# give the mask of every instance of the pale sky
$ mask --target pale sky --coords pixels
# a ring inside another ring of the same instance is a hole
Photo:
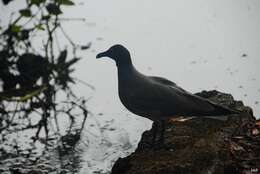
[[[92,52],[87,54],[85,59],[78,69],[78,74],[81,79],[88,81],[96,86],[93,101],[95,110],[102,112],[118,112],[119,108],[124,109],[119,100],[117,94],[117,77],[115,64],[110,60],[95,60],[95,54],[106,49],[112,45],[118,43],[125,45],[130,50],[133,61],[138,70],[147,74],[157,75],[165,77],[175,82],[185,89],[194,92],[205,90],[217,89],[224,92],[230,93],[238,100],[242,100],[254,109],[256,116],[260,114],[260,108],[256,101],[260,101],[260,77],[259,79],[260,55],[260,1],[256,0],[221,0],[215,1],[199,0],[195,1],[189,0],[166,0],[162,2],[157,0],[133,0],[129,1],[113,0],[108,1],[100,0],[91,1],[89,0],[75,14],[71,8],[71,13],[67,14],[68,16],[72,15],[76,17],[83,16],[88,19],[89,24],[93,23],[97,24],[86,26],[84,29],[70,28],[71,24],[67,24],[68,28],[74,36],[83,42],[87,40],[94,41]],[[104,40],[94,40],[100,37]],[[243,54],[247,54],[247,57],[242,57]],[[81,30],[82,32],[75,32],[75,30]]]
[[[91,51],[82,52],[82,61],[77,66],[75,77],[90,83],[96,87],[96,91],[92,91],[82,84],[75,87],[78,94],[86,97],[92,95],[89,105],[94,112],[113,113],[128,113],[119,101],[117,91],[117,77],[115,63],[108,59],[96,60],[95,56],[97,52],[102,51],[117,43],[123,44],[130,50],[134,64],[138,70],[146,74],[161,76],[173,81],[185,89],[194,92],[216,89],[231,94],[238,100],[243,100],[245,104],[253,108],[256,116],[260,117],[260,79],[259,75],[260,59],[260,0],[217,0],[213,1],[203,0],[167,0],[163,1],[153,0],[82,0],[77,2],[85,4],[64,9],[66,17],[86,18],[86,23],[74,22],[64,22],[63,26],[75,41],[79,43],[93,42]],[[10,11],[19,5],[11,3],[6,10],[1,4],[0,13],[2,20],[6,20]],[[248,57],[241,57],[246,53]],[[66,43],[61,37],[62,43]]]

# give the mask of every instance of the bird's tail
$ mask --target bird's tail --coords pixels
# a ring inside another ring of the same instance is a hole
[[[226,121],[230,115],[233,115],[241,113],[240,111],[234,110],[221,105],[220,105],[210,102],[214,107],[214,110],[208,115],[203,116],[206,118],[207,118],[219,120],[224,121]]]
[[[214,111],[213,112],[214,116],[218,117],[219,116],[223,116],[237,114],[241,113],[241,112],[227,107],[217,104],[210,102],[214,107]]]
[[[205,116],[205,118],[208,118],[222,121],[226,121],[228,118],[228,116],[227,115],[223,115],[221,116]]]

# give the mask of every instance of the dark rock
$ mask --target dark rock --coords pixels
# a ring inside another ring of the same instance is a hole
[[[120,158],[113,167],[112,174],[205,174],[236,174],[248,172],[255,173],[260,171],[260,136],[252,134],[254,128],[258,128],[251,108],[244,106],[241,101],[235,101],[231,95],[221,93],[217,91],[204,91],[197,94],[197,95],[207,98],[215,102],[237,110],[242,111],[240,115],[230,115],[225,121],[208,118],[196,118],[183,122],[173,121],[169,120],[167,123],[165,135],[165,145],[157,145],[156,148],[152,148],[150,144],[152,135],[151,131],[146,131],[143,135],[136,152],[125,158]]]

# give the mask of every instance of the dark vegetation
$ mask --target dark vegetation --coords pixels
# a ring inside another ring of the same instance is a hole
[[[40,141],[46,145],[49,145],[48,141],[53,140],[58,140],[62,141],[62,148],[67,148],[74,145],[78,140],[88,114],[86,107],[86,99],[77,97],[73,92],[71,88],[72,84],[74,84],[76,79],[72,75],[74,70],[74,66],[80,59],[77,55],[78,50],[86,50],[90,47],[90,43],[83,45],[75,44],[66,32],[62,26],[62,8],[66,6],[73,6],[74,2],[70,0],[26,0],[26,7],[15,12],[13,14],[8,25],[0,24],[0,82],[2,89],[0,87],[0,143],[2,144],[8,140],[8,134],[27,130],[32,130],[31,138],[33,142]],[[66,135],[60,133],[60,126],[58,121],[60,117],[67,117],[70,123],[66,130]],[[62,50],[60,47],[59,38],[57,38],[57,32],[63,33],[64,38],[68,40],[69,46]],[[0,148],[0,160],[11,155],[5,149]],[[81,115],[81,126],[74,126],[77,115]],[[42,42],[36,46],[33,41],[37,38],[43,34]],[[19,155],[19,145],[12,145],[16,153],[12,155]],[[17,1],[11,0],[3,0],[3,5],[8,5]],[[54,124],[53,129],[49,128]]]

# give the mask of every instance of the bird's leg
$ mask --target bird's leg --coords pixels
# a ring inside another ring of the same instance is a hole
[[[155,122],[154,120],[152,131],[153,134],[152,139],[152,146],[154,147],[156,145],[156,141],[158,129],[160,129],[159,139],[158,143],[161,143],[157,145],[164,145],[164,141],[165,125],[165,120],[156,120]]]
[[[160,139],[159,140],[162,145],[164,144],[164,140],[165,126],[165,120],[161,120],[160,122],[161,124],[160,137]]]
[[[156,140],[156,136],[158,128],[158,121],[154,121],[153,123],[152,130],[152,135],[153,133],[152,138],[152,145],[154,145]]]

